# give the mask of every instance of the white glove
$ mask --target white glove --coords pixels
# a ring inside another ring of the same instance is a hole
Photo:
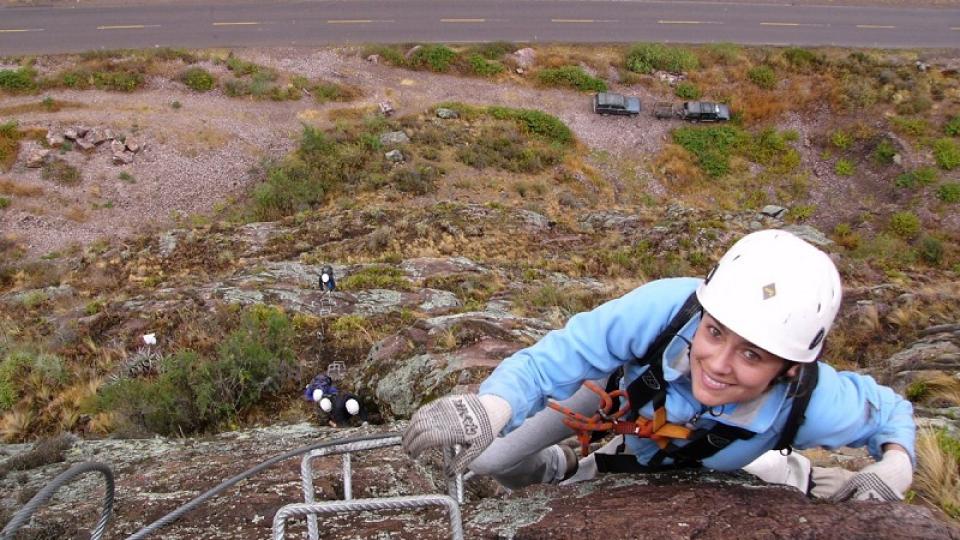
[[[502,429],[511,415],[511,408],[508,402],[497,396],[490,395],[478,396],[474,394],[462,394],[443,397],[422,407],[412,416],[410,425],[403,435],[402,444],[405,451],[413,458],[417,458],[427,449],[450,447],[461,445],[462,449],[448,466],[445,474],[452,476],[464,472],[468,464],[493,442],[494,438]]]
[[[910,458],[905,452],[898,450],[887,450],[881,460],[862,469],[850,477],[829,499],[833,502],[837,502],[849,500],[861,500],[898,501],[903,499],[912,482],[913,467]]]

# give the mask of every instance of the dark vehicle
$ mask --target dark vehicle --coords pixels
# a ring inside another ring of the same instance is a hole
[[[706,122],[727,121],[731,118],[728,105],[710,102],[696,101],[683,102],[682,108],[679,112],[679,116],[685,120],[697,122]]]
[[[605,92],[596,94],[592,101],[593,112],[603,115],[609,114],[634,116],[639,114],[641,110],[641,104],[639,99],[635,97],[629,97],[614,93]]]

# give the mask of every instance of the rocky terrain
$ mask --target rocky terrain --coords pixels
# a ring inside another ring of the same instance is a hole
[[[831,252],[845,278],[844,305],[826,357],[837,367],[868,372],[914,401],[919,424],[947,442],[960,438],[960,286],[957,279],[960,213],[933,195],[933,187],[895,188],[892,177],[933,163],[930,136],[907,136],[887,125],[887,117],[831,116],[825,104],[783,111],[768,122],[786,135],[777,153],[794,155],[802,179],[769,156],[734,155],[729,177],[706,177],[670,138],[683,122],[598,117],[589,111],[586,93],[537,85],[527,78],[515,52],[503,60],[512,70],[493,80],[399,69],[354,50],[283,50],[236,51],[240,57],[288,76],[332,80],[361,89],[352,102],[229,98],[224,88],[192,93],[175,75],[184,65],[151,67],[143,88],[131,93],[51,89],[49,107],[36,95],[3,96],[0,109],[28,133],[0,187],[14,194],[0,212],[3,233],[0,287],[0,438],[0,512],[1,523],[67,465],[93,459],[110,464],[117,475],[117,503],[108,538],[122,538],[232,475],[284,451],[319,441],[401,430],[416,407],[447,392],[470,391],[507,355],[534,342],[571,316],[657,277],[704,274],[733,240],[760,227],[786,228]],[[467,538],[572,538],[591,533],[612,538],[849,537],[959,538],[956,509],[936,484],[916,484],[911,504],[819,504],[739,475],[666,476],[650,478],[609,477],[577,487],[504,492],[482,479],[469,480],[463,514]],[[236,486],[158,534],[165,538],[266,538],[276,510],[302,498],[296,458]],[[321,201],[266,219],[256,219],[257,189],[308,160],[310,143],[347,162],[356,184],[328,186]],[[416,464],[391,448],[358,454],[353,462],[355,497],[379,497],[444,492],[438,461]],[[441,510],[395,514],[342,514],[321,521],[330,538],[446,538],[447,522]],[[100,502],[99,480],[90,474],[38,512],[23,538],[83,538],[95,521]],[[371,412],[370,425],[338,430],[321,426],[299,396],[305,383],[335,362],[343,364],[337,382],[359,393]],[[575,143],[551,146],[480,107],[489,105],[544,110],[570,128]],[[955,56],[924,52],[942,94],[929,113],[937,130],[958,108]],[[605,73],[613,89],[641,96],[645,103],[670,98],[673,87],[654,76],[631,79],[584,56],[577,61],[593,74]],[[319,460],[315,482],[319,500],[343,497],[338,460]],[[483,142],[499,131],[523,150],[496,166],[483,166]],[[862,451],[812,453],[820,463],[855,467],[867,462]],[[923,228],[900,239],[889,219],[906,208],[919,217]],[[78,182],[52,182],[42,175],[51,162],[66,162],[83,176]],[[561,48],[534,52],[526,73],[577,52]],[[889,68],[913,76],[915,53],[894,53]],[[196,63],[223,80],[233,75],[223,60],[205,58]],[[317,286],[322,266],[330,265],[341,287],[329,293]],[[52,74],[73,59],[37,58],[37,69]],[[837,172],[838,154],[860,166],[853,179]],[[238,358],[262,362],[240,366],[257,374],[230,380]],[[211,395],[230,398],[232,408],[202,408]],[[882,139],[892,145],[889,164],[874,157]],[[304,535],[304,521],[290,521],[289,534]],[[940,182],[956,181],[956,169],[941,171]],[[386,119],[376,111],[386,101],[395,111]],[[837,131],[854,138],[841,146]]]

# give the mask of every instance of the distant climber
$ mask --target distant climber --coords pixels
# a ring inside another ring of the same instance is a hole
[[[327,423],[333,427],[347,427],[353,424],[366,422],[367,414],[362,404],[360,397],[348,391],[342,390],[333,385],[333,380],[328,375],[322,374],[316,376],[306,387],[304,393],[305,399],[316,404],[318,408],[318,417],[326,417]]]
[[[328,265],[326,265],[321,268],[321,272],[319,278],[319,288],[328,292],[336,291],[336,284],[332,267]]]

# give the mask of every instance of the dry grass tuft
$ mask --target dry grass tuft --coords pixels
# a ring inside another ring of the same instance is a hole
[[[26,185],[13,181],[5,179],[0,179],[0,195],[6,195],[24,197],[32,197],[39,196],[44,194],[44,189],[40,187]]]
[[[28,409],[15,409],[4,414],[0,419],[0,440],[9,443],[23,441],[30,435],[34,417],[32,411]]]
[[[939,507],[954,520],[960,521],[960,442],[943,431],[938,431],[928,428],[921,428],[918,434],[916,451],[918,467],[914,477],[913,488],[921,498]]]
[[[0,107],[0,116],[11,116],[21,114],[37,112],[58,112],[62,110],[86,108],[86,104],[76,102],[52,100],[48,102],[42,101],[25,103],[11,106]]]
[[[682,190],[704,180],[703,172],[698,166],[694,155],[679,145],[667,144],[654,161],[654,172],[672,188]]]

